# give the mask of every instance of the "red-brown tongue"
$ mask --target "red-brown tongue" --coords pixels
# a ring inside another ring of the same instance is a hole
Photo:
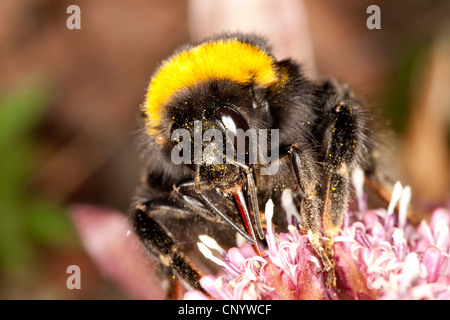
[[[258,255],[262,256],[262,253],[257,240],[255,236],[255,233],[253,228],[252,221],[251,222],[245,199],[241,188],[240,190],[233,194],[235,200],[241,217],[244,224],[244,226],[246,230],[249,234],[255,240],[255,244],[252,244],[252,245],[254,249],[257,253]]]

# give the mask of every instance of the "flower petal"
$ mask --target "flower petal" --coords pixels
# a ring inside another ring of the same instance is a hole
[[[425,266],[427,271],[427,281],[430,282],[435,282],[438,278],[441,265],[442,258],[442,254],[440,250],[438,248],[434,247],[428,247],[424,253],[422,260],[422,262]]]

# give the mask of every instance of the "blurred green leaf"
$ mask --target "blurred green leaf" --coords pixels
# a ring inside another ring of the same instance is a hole
[[[389,82],[387,96],[384,111],[386,117],[392,121],[393,129],[398,133],[403,133],[410,113],[410,109],[412,104],[411,100],[413,96],[412,91],[414,88],[413,81],[420,72],[420,67],[423,60],[430,47],[430,39],[426,38],[418,39],[412,44],[401,54],[397,66],[393,71]]]
[[[37,166],[33,151],[36,147],[36,142],[33,135],[33,130],[41,118],[49,103],[50,98],[49,91],[41,85],[19,88],[0,97],[0,236],[0,269],[9,272],[20,272],[30,266],[38,254],[38,250],[41,245],[60,245],[74,239],[74,234],[69,220],[62,208],[27,192],[26,187],[30,175]]]
[[[26,138],[26,135],[29,134],[32,128],[37,122],[45,107],[48,100],[44,91],[39,88],[33,87],[12,92],[0,97],[0,147],[10,146],[12,142]]]
[[[28,225],[33,237],[41,243],[54,246],[66,246],[74,242],[74,232],[72,223],[67,217],[65,211],[60,207],[42,200],[36,200],[30,205]]]

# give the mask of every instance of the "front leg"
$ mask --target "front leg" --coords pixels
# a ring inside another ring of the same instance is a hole
[[[192,288],[205,292],[198,282],[203,275],[183,253],[177,242],[170,233],[154,218],[161,214],[166,215],[170,215],[174,218],[182,216],[188,216],[190,215],[173,204],[166,201],[161,201],[161,203],[151,202],[142,203],[137,205],[132,213],[132,217],[134,230],[146,248],[153,256],[161,268],[161,276],[165,278],[168,282],[167,297],[172,299],[179,297],[179,284],[175,277],[176,276],[181,279]]]

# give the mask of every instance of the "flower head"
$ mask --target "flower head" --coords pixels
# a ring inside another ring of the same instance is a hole
[[[422,221],[417,227],[407,223],[406,211],[411,195],[409,187],[403,188],[398,182],[394,189],[391,202],[387,209],[368,210],[364,194],[357,192],[359,209],[348,213],[340,234],[334,240],[334,257],[337,280],[337,288],[329,288],[324,285],[324,275],[321,262],[310,244],[307,236],[301,233],[301,226],[289,225],[288,232],[275,234],[271,221],[274,207],[270,199],[266,206],[266,215],[267,225],[266,234],[267,246],[262,257],[257,255],[250,244],[246,243],[239,248],[232,248],[226,252],[210,238],[203,238],[199,247],[206,256],[220,265],[226,274],[220,276],[206,275],[201,280],[201,286],[215,299],[450,299],[450,211],[446,209],[438,209],[433,212],[430,222]],[[190,291],[185,295],[185,299],[199,299],[208,297],[197,291]],[[222,258],[216,258],[210,249],[216,251]],[[394,214],[394,209],[398,204],[398,214]]]
[[[433,212],[430,223],[423,221],[416,227],[407,223],[406,218],[406,209],[410,196],[410,191],[409,187],[403,188],[398,182],[394,190],[393,197],[388,209],[368,210],[363,213],[360,221],[356,221],[342,230],[343,235],[352,235],[356,242],[335,245],[336,255],[336,265],[341,265],[340,252],[344,257],[349,251],[353,259],[351,260],[366,276],[366,284],[368,288],[374,290],[378,299],[450,299],[450,283],[449,252],[450,240],[449,227],[450,211],[445,209],[438,209]],[[340,269],[346,276],[351,277],[348,273],[349,268],[344,263]],[[399,200],[399,215],[393,215],[393,209]]]

